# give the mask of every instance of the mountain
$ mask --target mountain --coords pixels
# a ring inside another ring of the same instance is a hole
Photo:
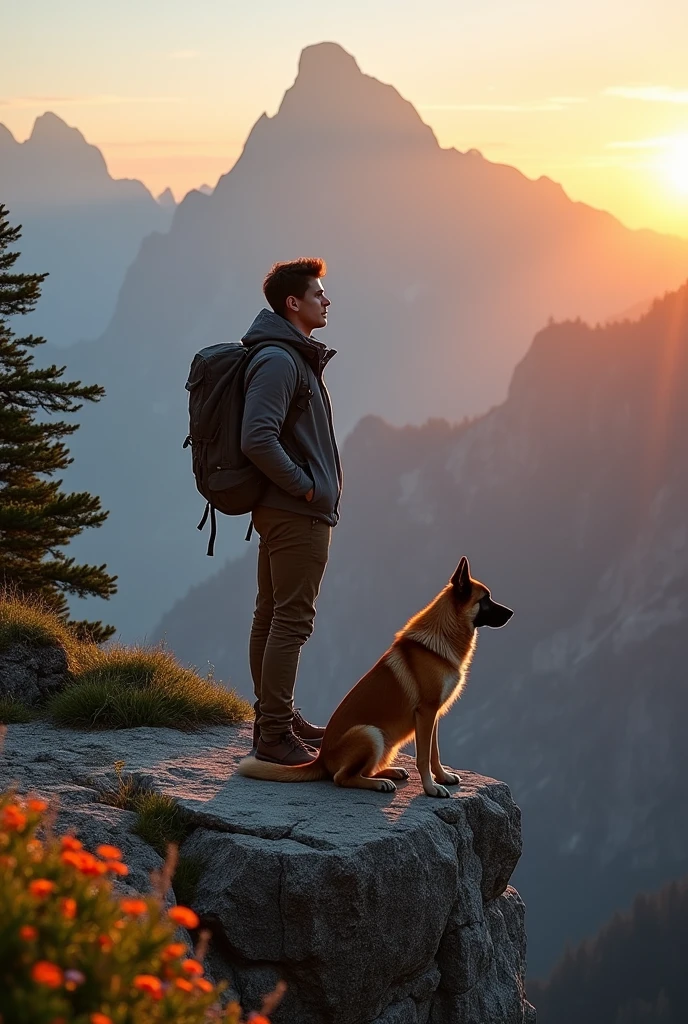
[[[529,984],[529,997],[536,1002],[540,1024],[652,1024],[680,1024],[688,1019],[688,999],[685,983],[685,952],[688,947],[688,877],[664,887],[657,892],[638,895],[629,912],[617,914],[594,936],[575,948],[567,950],[545,983]]]
[[[589,933],[642,889],[659,885],[685,871],[688,840],[685,800],[688,630],[688,459],[688,285],[656,302],[642,320],[592,327],[579,320],[552,324],[539,333],[514,374],[506,401],[483,416],[455,427],[439,421],[398,429],[372,417],[361,422],[344,446],[345,491],[319,604],[314,636],[304,648],[297,696],[308,718],[324,720],[351,685],[387,647],[397,629],[443,586],[463,553],[470,557],[474,574],[517,613],[503,631],[482,630],[467,692],[440,728],[445,763],[505,779],[524,814],[524,854],[516,879],[529,909],[529,962],[536,975],[548,969],[565,944]],[[246,649],[255,592],[255,544],[243,559],[229,563],[170,610],[157,631],[183,660],[206,667],[250,695]]]
[[[140,181],[112,179],[99,149],[87,143],[82,134],[49,111],[36,119],[30,138],[19,144],[5,126],[0,124],[0,199],[9,208],[12,222],[23,224],[21,267],[31,272],[49,272],[39,307],[22,325],[29,332],[44,335],[55,346],[66,346],[81,338],[99,336],[111,318],[127,267],[134,259],[143,238],[152,231],[166,231],[172,212],[162,209]]]
[[[688,272],[688,241],[625,228],[608,214],[569,200],[560,186],[545,178],[531,181],[514,168],[490,163],[477,153],[442,149],[412,106],[393,88],[361,72],[352,56],[331,42],[305,48],[297,77],[274,117],[261,116],[251,131],[240,159],[209,196],[193,190],[177,208],[169,234],[147,238],[126,277],[113,318],[102,338],[69,351],[69,369],[76,378],[104,383],[108,399],[82,416],[84,427],[74,441],[74,486],[96,490],[112,513],[106,527],[76,544],[80,557],[104,559],[120,577],[120,590],[108,614],[129,638],[150,629],[165,607],[213,570],[202,538],[193,532],[203,506],[193,488],[188,457],[179,448],[187,427],[185,380],[194,351],[206,344],[242,337],[262,303],[261,282],[272,261],[311,253],[329,260],[328,293],[333,302],[327,342],[340,352],[327,369],[341,437],[364,415],[375,413],[396,424],[421,422],[430,416],[456,419],[482,411],[503,398],[514,366],[550,313],[559,318],[582,315],[593,322],[680,283]],[[247,524],[228,521],[220,534],[219,554],[236,553]]]
[[[170,188],[168,187],[157,196],[157,201],[162,207],[176,208],[176,201]]]

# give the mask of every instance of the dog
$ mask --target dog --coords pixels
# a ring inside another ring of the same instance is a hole
[[[409,772],[392,764],[400,748],[415,738],[417,767],[426,795],[439,798],[450,796],[446,787],[460,784],[460,776],[441,765],[438,742],[438,720],[462,693],[476,644],[476,630],[484,626],[498,628],[507,624],[514,611],[493,601],[488,587],[471,577],[469,561],[463,556],[448,584],[430,604],[408,621],[383,656],[352,688],[337,707],[328,723],[317,758],[304,766],[285,766],[262,761],[250,756],[240,762],[237,773],[250,778],[282,782],[305,782],[331,778],[338,786],[387,792],[396,790],[395,781],[409,779]]]

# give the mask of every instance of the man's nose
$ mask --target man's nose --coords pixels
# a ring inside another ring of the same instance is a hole
[[[325,296],[323,296],[323,300],[322,301],[324,306],[328,308],[331,303],[331,300]]]

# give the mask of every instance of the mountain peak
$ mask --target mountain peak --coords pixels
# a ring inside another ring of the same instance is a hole
[[[281,134],[285,145],[291,152],[300,147],[302,138],[312,153],[315,148],[348,153],[354,148],[360,152],[379,153],[380,149],[403,148],[406,154],[413,149],[427,150],[437,148],[437,142],[431,128],[424,123],[412,104],[403,98],[395,88],[362,71],[354,57],[337,43],[323,42],[305,47],[301,54],[296,81],[285,94],[277,115],[272,118],[262,117],[255,125],[247,146],[248,151],[260,140]],[[313,123],[318,121],[318,131],[313,132]]]
[[[80,131],[76,128],[69,126],[62,118],[50,111],[36,117],[29,142],[51,144],[69,142],[86,144],[86,140]]]
[[[354,57],[339,44],[332,42],[323,42],[305,47],[301,54],[298,71],[299,77],[308,78],[313,77],[317,79],[325,78],[359,76],[361,72],[360,68]]]

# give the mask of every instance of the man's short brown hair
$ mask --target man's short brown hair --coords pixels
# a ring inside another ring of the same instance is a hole
[[[287,297],[292,296],[299,298],[304,298],[310,280],[324,277],[327,271],[326,263],[323,259],[303,257],[293,261],[278,262],[273,265],[263,281],[263,292],[268,303],[277,314],[285,317]]]

